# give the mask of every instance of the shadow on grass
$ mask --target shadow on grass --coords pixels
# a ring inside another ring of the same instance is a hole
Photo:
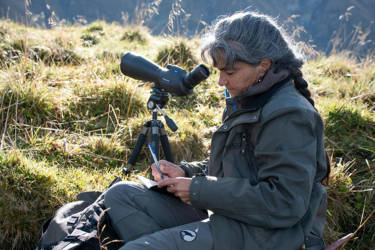
[[[356,158],[367,159],[375,158],[375,129],[374,120],[361,114],[360,111],[353,109],[341,107],[336,107],[330,111],[326,120],[326,124],[325,133],[328,139],[328,146],[334,150],[335,157],[343,157],[345,161],[350,161]]]
[[[366,112],[362,112],[350,106],[344,107],[335,107],[330,110],[325,120],[326,124],[325,132],[327,139],[327,146],[332,151],[334,159],[339,162],[332,167],[331,180],[331,184],[328,190],[329,203],[328,204],[328,220],[327,235],[335,235],[336,239],[350,232],[354,232],[363,221],[363,218],[369,215],[375,204],[372,193],[374,188],[375,178],[373,171],[375,156],[375,125],[373,117]],[[347,246],[348,249],[372,249],[371,246],[374,232],[375,218],[371,218],[359,233],[357,233],[358,239],[350,241]]]
[[[24,250],[31,249],[35,249],[37,243],[40,237],[42,223],[53,214],[57,207],[61,206],[62,200],[67,200],[63,191],[57,194],[51,190],[59,184],[52,177],[42,174],[45,172],[35,162],[31,162],[17,152],[12,152],[5,155],[0,153],[0,232],[0,249],[20,249]]]

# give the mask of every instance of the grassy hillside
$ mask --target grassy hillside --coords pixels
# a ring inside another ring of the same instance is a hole
[[[119,70],[120,57],[128,51],[138,52],[161,65],[170,63],[189,68],[199,62],[197,39],[188,40],[183,38],[153,37],[142,27],[125,27],[100,22],[78,27],[60,27],[50,30],[43,30],[24,27],[3,19],[0,23],[0,243],[0,249],[33,249],[40,236],[41,225],[59,206],[74,199],[79,192],[91,190],[104,190],[114,177],[131,178],[122,175],[122,171],[144,122],[152,118],[146,107],[151,84],[142,84],[121,74]],[[329,194],[328,226],[325,235],[326,240],[330,242],[348,233],[356,231],[356,239],[350,242],[344,249],[371,249],[375,240],[375,218],[367,220],[374,208],[375,162],[375,64],[372,57],[359,63],[341,55],[333,55],[329,57],[321,56],[307,63],[303,70],[318,107],[325,121],[327,147],[333,162],[332,178]],[[178,132],[167,131],[176,161],[202,159],[208,155],[211,134],[220,123],[224,91],[216,85],[218,74],[213,70],[212,76],[195,88],[193,96],[171,98],[165,109],[179,127]],[[149,156],[145,150],[140,156],[134,172],[148,174]]]

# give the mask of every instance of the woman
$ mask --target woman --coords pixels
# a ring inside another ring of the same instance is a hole
[[[126,244],[120,249],[267,249],[324,249],[322,234],[325,221],[326,201],[326,192],[321,182],[328,176],[329,168],[323,143],[323,123],[317,111],[300,69],[303,63],[296,55],[286,37],[271,17],[244,11],[218,21],[202,49],[202,57],[211,59],[214,65],[220,72],[219,85],[226,88],[229,96],[226,100],[226,106],[223,116],[223,123],[212,136],[210,160],[177,165],[164,161],[160,161],[163,179],[153,164],[152,173],[160,187],[166,187],[173,196],[150,191],[138,184],[125,182],[116,185],[106,192],[105,203],[114,227]]]

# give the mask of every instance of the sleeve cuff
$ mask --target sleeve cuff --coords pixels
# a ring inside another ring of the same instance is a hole
[[[205,187],[207,183],[213,181],[217,181],[217,178],[213,176],[196,176],[192,178],[192,181],[190,187],[190,201],[193,206],[200,208],[206,209],[205,205],[206,201],[205,202],[204,194],[202,194],[202,191],[205,190]]]
[[[185,175],[185,177],[191,177],[191,175],[188,169],[185,165],[182,164],[178,166],[184,171]]]

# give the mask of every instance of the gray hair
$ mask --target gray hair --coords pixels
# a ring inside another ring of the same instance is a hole
[[[231,68],[236,61],[241,61],[246,62],[252,65],[258,65],[262,60],[266,58],[270,59],[274,70],[283,69],[289,70],[291,76],[294,80],[295,86],[300,93],[314,106],[314,102],[311,98],[311,94],[307,88],[308,84],[302,77],[302,73],[300,69],[303,64],[302,56],[297,52],[297,48],[292,45],[290,39],[276,21],[269,16],[253,12],[238,12],[230,16],[219,19],[213,27],[212,31],[202,38],[203,44],[201,48],[201,56],[206,62],[208,58],[212,59],[213,65],[216,66],[220,60],[224,60],[226,67]]]
[[[272,63],[293,64],[300,67],[303,63],[299,54],[292,45],[289,38],[282,29],[271,17],[253,12],[238,12],[233,15],[219,19],[214,26],[213,30],[204,37],[204,43],[201,49],[202,58],[206,60],[208,55],[216,66],[218,60],[218,56],[224,56],[226,66],[233,66],[234,61],[242,61],[256,66],[260,61],[266,58],[271,59]]]

